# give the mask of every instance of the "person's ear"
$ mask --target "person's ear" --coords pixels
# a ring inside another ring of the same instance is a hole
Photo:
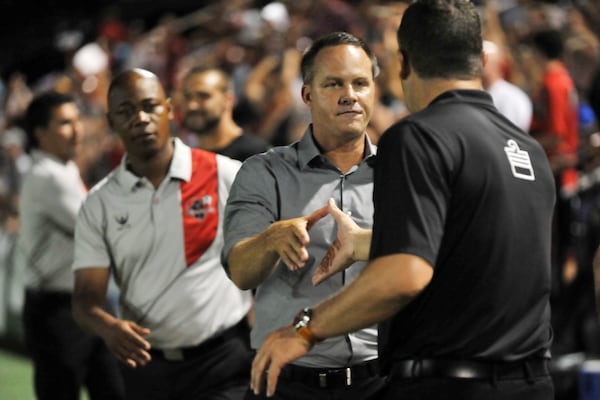
[[[308,105],[311,103],[311,98],[310,87],[306,85],[303,85],[301,91],[301,96],[303,100],[304,103]]]
[[[233,110],[233,109],[235,106],[236,102],[236,98],[235,94],[231,91],[229,91],[225,93],[225,97],[227,105],[228,108]]]
[[[35,137],[38,144],[42,143],[44,139],[43,139],[45,135],[45,132],[43,128],[38,126],[39,127],[35,127],[33,132],[34,136]]]
[[[398,53],[400,68],[400,80],[404,80],[408,78],[411,72],[411,69],[408,57],[406,53],[399,49]]]
[[[112,119],[111,116],[110,112],[106,112],[105,116],[109,126],[113,131],[114,129],[114,124]]]
[[[174,111],[172,102],[170,97],[165,100],[165,106],[167,107],[168,117],[169,119],[173,119],[174,117]]]
[[[488,54],[487,52],[483,50],[481,54],[481,58],[482,66],[484,69],[488,61]]]

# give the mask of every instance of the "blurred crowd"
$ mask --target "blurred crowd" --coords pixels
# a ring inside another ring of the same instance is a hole
[[[76,94],[84,114],[85,134],[77,161],[87,185],[91,186],[117,165],[124,151],[105,121],[106,91],[112,75],[125,68],[140,67],[156,72],[170,93],[176,107],[181,100],[180,83],[182,77],[191,67],[202,65],[221,68],[232,75],[237,101],[234,116],[237,123],[247,131],[263,138],[273,145],[287,144],[299,138],[309,121],[308,111],[300,97],[299,61],[302,52],[313,39],[324,33],[338,30],[351,32],[367,41],[378,56],[381,72],[377,79],[378,101],[368,133],[374,142],[389,125],[406,115],[398,76],[396,30],[408,3],[400,1],[286,0],[271,2],[244,0],[214,1],[186,15],[165,14],[150,27],[140,19],[123,17],[118,8],[108,7],[100,17],[94,16],[95,36],[91,41],[75,29],[58,32],[55,42],[65,61],[64,69],[47,71],[44,76],[33,79],[23,71],[10,71],[0,84],[0,258],[7,259],[11,246],[1,245],[18,233],[18,205],[21,180],[30,165],[26,135],[21,124],[23,113],[34,93],[51,88]],[[528,0],[472,0],[478,3],[484,27],[484,39],[493,43],[502,56],[497,63],[502,78],[521,89],[532,102],[534,118],[544,80],[544,65],[532,39],[535,33],[544,30],[559,32],[564,48],[560,57],[575,86],[578,142],[571,166],[576,170],[576,178],[567,182],[559,194],[568,206],[568,243],[563,243],[571,257],[555,258],[556,347],[558,353],[581,351],[600,354],[600,344],[591,340],[590,332],[595,329],[592,291],[591,258],[600,241],[600,134],[598,124],[600,117],[600,0],[580,0],[532,1]],[[194,136],[181,128],[181,114],[175,113],[174,130],[187,144],[194,145]]]

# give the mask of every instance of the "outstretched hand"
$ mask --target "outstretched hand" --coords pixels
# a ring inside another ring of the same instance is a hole
[[[358,226],[350,217],[337,207],[333,199],[329,199],[328,206],[328,212],[332,215],[336,222],[338,230],[338,234],[336,239],[330,247],[313,275],[312,280],[313,285],[317,285],[336,273],[345,269],[357,260],[366,260],[368,256],[368,250],[370,246],[370,230],[364,229]]]
[[[277,253],[284,264],[292,271],[303,268],[309,258],[307,247],[310,241],[309,231],[316,222],[328,215],[329,206],[326,205],[309,215],[291,219],[279,221],[274,223],[268,228],[269,232],[267,241],[267,245]]]
[[[258,351],[253,361],[251,375],[251,388],[255,395],[259,395],[263,390],[263,385],[266,385],[266,393],[267,397],[271,397],[275,392],[279,375],[282,368],[287,364],[303,356],[310,350],[311,346],[309,342],[297,334],[293,326],[287,326],[269,334]]]

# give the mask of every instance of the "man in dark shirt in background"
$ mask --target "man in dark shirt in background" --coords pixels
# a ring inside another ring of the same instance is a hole
[[[266,151],[269,147],[267,142],[251,133],[246,132],[234,121],[232,116],[235,103],[235,98],[230,78],[224,71],[215,68],[195,67],[188,72],[183,81],[183,93],[182,106],[184,127],[195,134],[197,141],[197,147],[224,155],[242,161],[252,155]]]

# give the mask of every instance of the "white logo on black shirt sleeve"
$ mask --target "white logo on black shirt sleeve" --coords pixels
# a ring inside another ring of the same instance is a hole
[[[534,172],[529,155],[526,151],[520,150],[518,144],[512,139],[507,141],[507,145],[504,149],[511,167],[511,171],[514,177],[521,179],[532,181],[535,180]]]

